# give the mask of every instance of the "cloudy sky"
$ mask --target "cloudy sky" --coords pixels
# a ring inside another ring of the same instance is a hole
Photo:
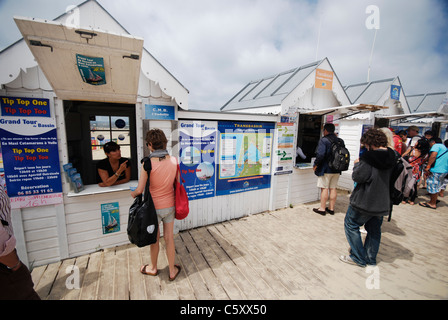
[[[397,0],[215,0],[97,0],[131,34],[144,38],[144,47],[190,91],[189,98],[190,109],[218,110],[248,82],[298,67],[327,57],[343,85],[366,82],[370,58],[372,52],[370,80],[377,80],[399,76],[406,95],[421,93],[448,91],[448,0],[421,0],[417,1]],[[81,4],[83,0],[0,0],[0,51],[22,37],[12,18],[15,15],[47,19],[52,20],[65,12],[67,6]],[[370,5],[375,5],[378,11],[367,10]]]

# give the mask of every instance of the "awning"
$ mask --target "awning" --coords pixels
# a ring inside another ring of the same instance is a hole
[[[57,22],[19,17],[13,17],[32,53],[56,94],[61,100],[77,100],[124,103],[136,103],[143,44],[143,39],[127,35],[115,34],[97,30],[79,29],[69,27]]]
[[[382,118],[388,119],[392,121],[406,122],[410,122],[423,119],[427,119],[428,121],[435,122],[447,123],[448,122],[447,115],[443,113],[437,112],[420,112],[422,113],[417,113],[405,114],[395,115],[385,116]]]
[[[368,104],[355,104],[357,105],[352,105],[336,107],[324,109],[316,110],[303,110],[305,111],[298,110],[300,114],[317,115],[325,115],[333,113],[343,114],[347,114],[347,117],[357,114],[361,113],[370,112],[375,112],[382,109],[387,109],[388,107],[374,105]]]

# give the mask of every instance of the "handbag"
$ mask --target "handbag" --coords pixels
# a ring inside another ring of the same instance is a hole
[[[184,185],[185,182],[181,175],[180,168],[179,164],[178,163],[177,174],[176,178],[174,182],[175,194],[175,217],[177,220],[181,220],[186,218],[188,216],[189,212],[189,202],[187,193],[185,188]]]
[[[151,162],[149,158],[145,158],[141,161],[145,163],[145,169],[148,173],[148,177],[145,190],[144,196],[142,199],[142,195],[137,196],[134,201],[129,210],[128,224],[127,229],[128,238],[131,243],[137,245],[138,247],[142,247],[153,244],[157,242],[158,226],[158,220],[156,210],[149,189],[150,183],[149,185],[151,166]]]

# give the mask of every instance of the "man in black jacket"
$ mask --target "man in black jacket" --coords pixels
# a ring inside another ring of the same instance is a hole
[[[323,131],[324,137],[320,139],[317,147],[316,156],[313,168],[316,176],[318,176],[317,187],[321,188],[321,193],[320,208],[313,208],[313,211],[324,216],[327,213],[334,214],[334,209],[337,197],[337,189],[336,189],[341,172],[340,171],[336,171],[330,168],[328,162],[329,162],[332,142],[337,139],[335,133],[335,126],[331,122],[324,125]],[[329,206],[326,207],[327,200],[329,200]]]
[[[350,255],[343,255],[339,257],[341,261],[363,267],[367,265],[376,265],[376,257],[379,250],[381,235],[381,228],[383,217],[389,215],[391,206],[390,199],[390,177],[394,166],[398,158],[394,150],[387,148],[387,138],[381,130],[375,129],[370,129],[361,137],[361,142],[367,149],[355,163],[353,170],[352,177],[356,185],[353,192],[350,197],[350,204],[347,211],[344,223],[346,237],[350,246]],[[367,232],[367,236],[363,245],[359,229],[363,224]]]

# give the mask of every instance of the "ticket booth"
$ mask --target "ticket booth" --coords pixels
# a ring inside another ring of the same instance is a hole
[[[156,126],[164,130],[171,143],[179,109],[188,110],[188,90],[143,47],[143,39],[131,35],[95,1],[87,1],[53,21],[30,18],[15,17],[15,21],[24,38],[0,52],[0,93],[1,111],[0,115],[1,169],[11,201],[13,224],[19,255],[22,261],[30,266],[37,266],[88,253],[108,247],[129,243],[126,232],[128,209],[133,200],[130,194],[130,187],[136,186],[140,168],[139,160],[145,156],[145,131]],[[98,185],[96,163],[106,157],[102,147],[109,141],[118,142],[123,157],[129,158],[131,166],[131,180],[124,184],[104,188]]]

